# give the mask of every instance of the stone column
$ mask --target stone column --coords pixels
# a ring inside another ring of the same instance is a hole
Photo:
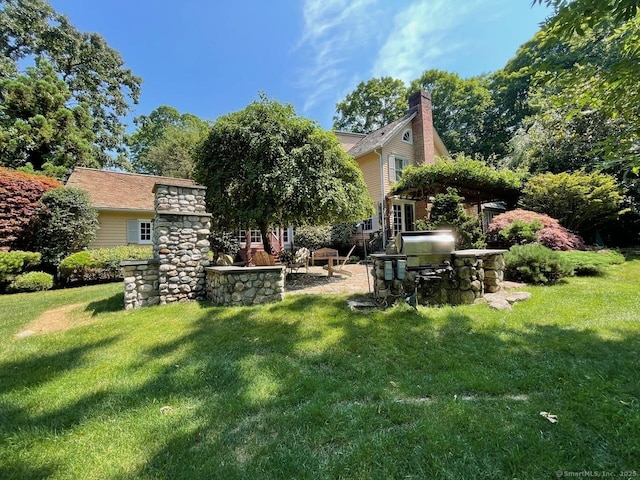
[[[484,259],[484,288],[487,293],[494,293],[502,290],[502,285],[504,278],[504,274],[505,264],[503,254],[499,254],[487,255]]]
[[[209,242],[211,215],[206,213],[205,200],[205,186],[184,186],[158,183],[155,187],[154,254],[159,263],[159,303],[163,304],[175,302],[202,299],[206,298],[205,285],[205,268],[209,266]]]

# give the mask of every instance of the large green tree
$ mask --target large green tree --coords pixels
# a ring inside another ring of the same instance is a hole
[[[400,80],[389,77],[372,78],[366,82],[362,82],[340,102],[336,106],[337,113],[334,117],[333,129],[361,133],[369,133],[403,116],[408,109],[406,101],[407,91],[405,84]]]
[[[170,176],[185,178],[192,178],[193,172],[195,153],[200,143],[205,139],[208,134],[211,124],[192,114],[182,114],[175,108],[163,104],[148,115],[143,115],[135,118],[134,122],[138,127],[129,139],[132,168],[141,173]]]
[[[212,212],[214,227],[223,230],[228,229],[257,227],[261,231],[265,250],[269,250],[267,233],[270,226],[310,224],[324,224],[354,221],[371,216],[373,207],[361,172],[354,160],[344,153],[334,134],[324,130],[311,120],[297,116],[292,106],[279,103],[262,96],[260,100],[252,102],[243,110],[222,116],[215,122],[209,135],[201,147],[196,163],[196,179],[207,188],[208,211]]]
[[[612,176],[599,173],[587,173],[578,171],[573,173],[564,172],[557,174],[547,173],[536,175],[528,180],[523,190],[523,196],[520,201],[523,208],[548,215],[559,220],[562,225],[568,229],[577,232],[585,238],[593,240],[596,231],[617,218],[621,212],[623,205],[623,197],[620,193],[616,180]]]
[[[57,77],[55,71],[46,60],[36,58],[36,66],[26,68],[26,74],[16,77],[0,79],[0,160],[3,165],[15,168],[30,164],[37,170],[41,170],[45,163],[59,166],[70,167],[75,165],[92,166],[98,165],[92,153],[92,143],[94,139],[91,121],[86,105],[67,106],[71,95],[64,82]]]
[[[487,115],[492,107],[492,99],[488,89],[487,79],[483,77],[473,77],[465,79],[454,73],[433,69],[426,71],[418,78],[411,82],[410,92],[422,89],[431,92],[433,108],[433,122],[436,129],[450,152],[455,153],[464,153],[468,155],[480,154],[486,157],[492,153],[490,145],[486,145],[484,141],[484,129]]]
[[[551,0],[546,2],[557,7],[557,12],[534,38],[541,49],[554,54],[546,57],[553,59],[530,66],[529,71],[533,76],[532,86],[535,93],[529,97],[534,100],[536,94],[545,96],[545,111],[555,110],[562,113],[568,125],[579,116],[593,117],[594,113],[606,124],[616,126],[611,134],[603,137],[593,144],[592,154],[601,158],[601,162],[605,167],[616,163],[619,170],[637,174],[640,167],[640,133],[638,126],[640,115],[640,91],[637,87],[637,80],[640,75],[640,17],[638,0],[576,0],[572,2]],[[558,54],[558,44],[564,47],[563,55]]]
[[[50,63],[71,94],[73,104],[85,105],[91,117],[91,127],[95,136],[91,152],[101,165],[124,163],[124,157],[113,157],[125,152],[123,117],[130,111],[130,102],[137,103],[139,94],[141,79],[124,66],[124,61],[118,52],[111,48],[99,34],[81,32],[70,23],[67,17],[56,12],[46,0],[0,0],[0,77],[9,78],[20,76],[20,69],[35,58],[44,58]]]
[[[487,141],[485,132],[493,104],[488,88],[488,81],[483,77],[464,79],[454,73],[437,70],[428,70],[412,82],[408,89],[402,81],[389,77],[375,78],[360,84],[340,102],[336,106],[333,129],[363,133],[369,133],[403,116],[408,111],[407,98],[410,93],[423,88],[430,92],[432,97],[434,125],[448,149],[453,153],[462,152],[472,155],[478,154],[488,156],[496,153],[493,142]]]

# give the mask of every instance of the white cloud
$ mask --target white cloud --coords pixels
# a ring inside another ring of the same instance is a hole
[[[443,60],[467,45],[458,39],[465,37],[458,30],[467,22],[480,23],[502,14],[498,4],[506,0],[393,0],[305,0],[303,6],[303,31],[295,50],[307,56],[295,85],[305,92],[304,113],[322,105],[335,105],[361,81],[365,81],[373,77],[388,76],[401,79],[408,83],[429,68],[442,68]]]
[[[449,0],[417,0],[395,15],[392,28],[375,61],[372,72],[374,77],[391,76],[408,82],[417,77],[427,69],[434,68],[442,58],[464,47],[463,43],[452,41],[461,36],[456,34],[456,29],[471,15],[480,18],[492,9],[493,0],[471,0],[453,3]]]
[[[298,48],[308,49],[310,53],[308,64],[302,73],[299,82],[301,87],[307,91],[305,103],[303,108],[306,112],[322,101],[331,101],[335,103],[335,91],[343,89],[342,84],[347,72],[348,62],[368,40],[372,26],[375,22],[376,0],[306,0],[303,7],[304,29]]]

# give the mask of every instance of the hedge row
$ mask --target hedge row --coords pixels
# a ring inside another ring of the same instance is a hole
[[[30,252],[16,250],[14,251],[6,252],[0,251],[0,283],[10,281],[17,275],[21,273],[28,268],[39,264],[41,259],[40,253]]]
[[[153,255],[152,247],[126,246],[120,246],[118,247],[86,250],[72,254],[61,261],[58,267],[58,271],[61,282],[66,283],[118,280],[123,278],[119,267],[121,262],[127,260],[151,259]]]

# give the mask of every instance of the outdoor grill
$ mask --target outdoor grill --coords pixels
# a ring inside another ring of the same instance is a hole
[[[451,260],[451,255],[455,247],[455,238],[450,230],[435,230],[431,231],[423,231],[401,232],[396,235],[396,247],[399,254],[406,255],[407,259],[407,269],[419,270],[431,267],[436,268],[444,265]]]

